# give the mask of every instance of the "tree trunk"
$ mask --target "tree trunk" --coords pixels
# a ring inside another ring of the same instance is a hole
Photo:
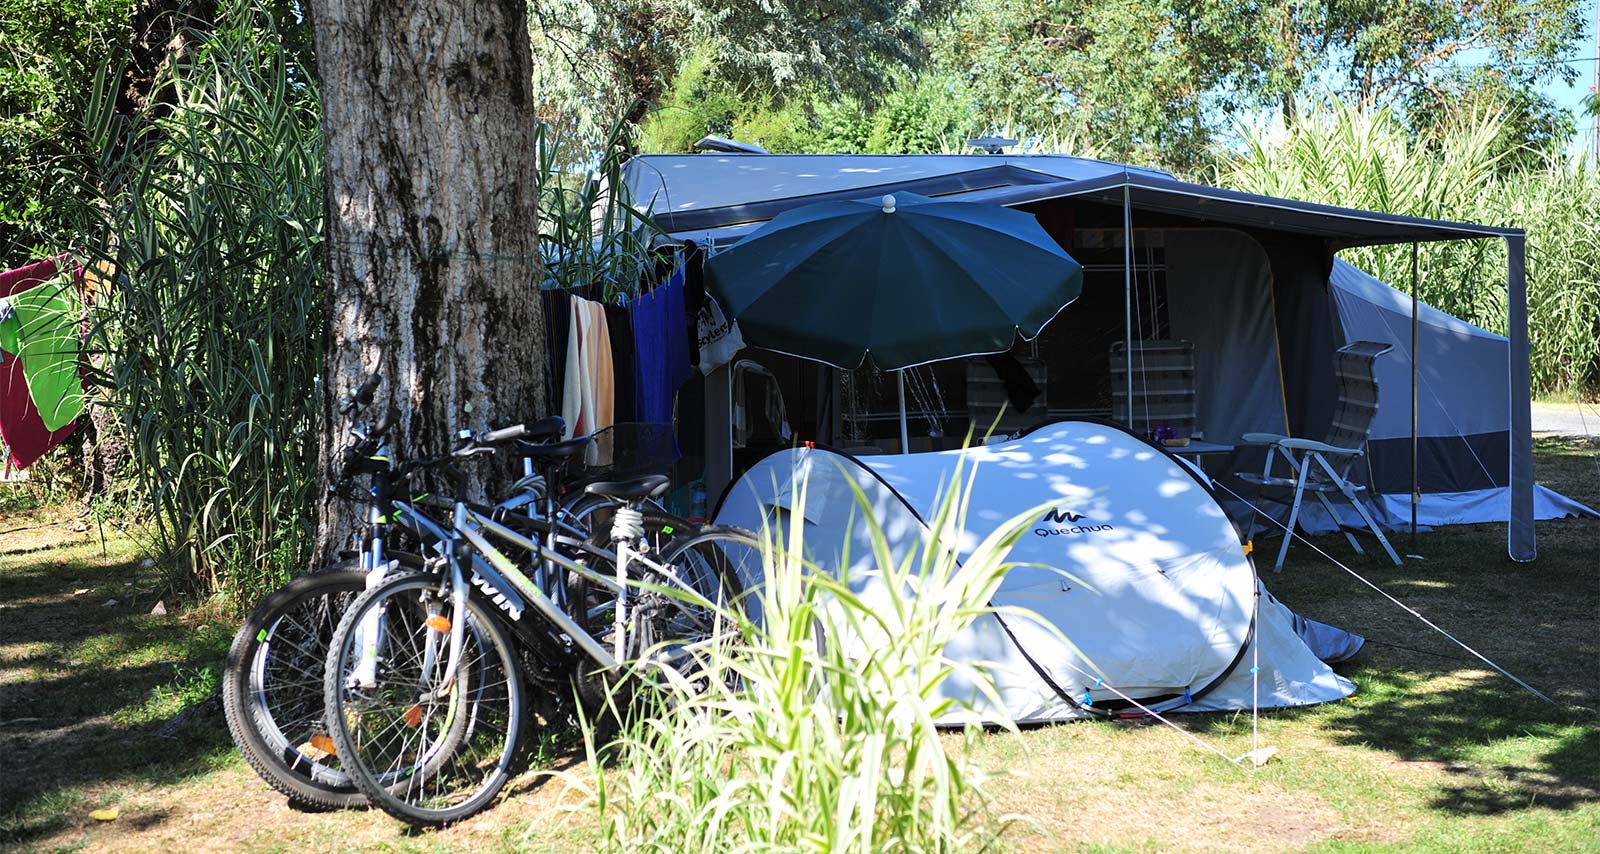
[[[400,416],[389,437],[400,458],[443,453],[458,428],[496,428],[536,418],[542,408],[544,333],[538,289],[542,275],[537,242],[535,115],[530,90],[531,55],[524,0],[414,0],[402,4],[313,0],[311,7],[322,97],[327,203],[327,287],[321,461],[324,483],[336,475],[340,452],[348,443],[348,425],[337,409],[341,395],[377,369],[384,379],[367,417],[374,421],[392,404]],[[349,502],[322,500],[316,560],[324,563],[349,542],[361,519]],[[486,468],[473,465],[470,492],[482,492]]]

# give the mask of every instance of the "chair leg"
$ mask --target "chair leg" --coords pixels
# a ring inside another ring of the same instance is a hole
[[[1268,447],[1265,457],[1265,462],[1262,472],[1262,482],[1256,484],[1252,502],[1250,506],[1252,511],[1244,542],[1252,542],[1255,534],[1257,522],[1261,514],[1260,503],[1266,480],[1270,479],[1273,457],[1277,446]]]
[[[1299,468],[1291,511],[1285,527],[1284,541],[1280,548],[1274,567],[1274,573],[1281,572],[1287,552],[1294,535],[1294,530],[1297,523],[1309,470],[1310,456],[1302,457]]]
[[[1363,555],[1364,551],[1353,533],[1340,523],[1335,507],[1322,492],[1314,492],[1315,496],[1327,512],[1340,532],[1345,536],[1357,555]]]
[[[1402,561],[1382,532],[1380,527],[1361,502],[1358,496],[1346,480],[1336,475],[1328,464],[1319,457],[1319,461],[1326,472],[1332,477],[1344,496],[1348,500],[1369,529],[1375,536],[1384,550],[1396,566],[1400,566]]]

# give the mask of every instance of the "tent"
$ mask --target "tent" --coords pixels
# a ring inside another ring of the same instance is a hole
[[[1509,458],[1512,445],[1510,399],[1505,370],[1509,348],[1508,339],[1472,325],[1420,302],[1417,338],[1418,475],[1421,494],[1417,523],[1427,526],[1505,521],[1511,512]],[[1341,260],[1335,260],[1330,281],[1340,344],[1361,340],[1389,343],[1394,349],[1376,362],[1377,377],[1385,399],[1407,404],[1412,366],[1411,297]],[[1380,406],[1368,443],[1368,465],[1356,474],[1369,484],[1378,521],[1390,530],[1407,530],[1410,520],[1411,423],[1409,405]],[[1573,515],[1596,515],[1594,510],[1535,483],[1533,499],[1536,520]],[[1301,511],[1314,511],[1310,526],[1320,529],[1322,509],[1312,504]]]
[[[1419,509],[1422,523],[1495,519],[1508,522],[1508,555],[1523,562],[1536,556],[1533,520],[1571,512],[1577,507],[1533,485],[1522,231],[1391,215],[1241,193],[1180,181],[1165,172],[1059,155],[813,155],[707,154],[641,156],[629,162],[626,175],[630,196],[675,240],[692,240],[715,249],[737,240],[782,211],[823,199],[859,198],[897,191],[1010,206],[1032,213],[1075,258],[1087,259],[1084,296],[1051,327],[1081,319],[1096,301],[1115,310],[1116,337],[1125,340],[1171,337],[1194,343],[1198,419],[1208,443],[1236,444],[1246,431],[1319,436],[1333,417],[1333,352],[1355,333],[1399,332],[1409,354],[1410,301],[1396,317],[1392,298],[1362,297],[1333,282],[1336,251],[1356,246],[1466,239],[1504,240],[1508,250],[1507,291],[1509,332],[1496,363],[1487,343],[1472,348],[1486,370],[1468,386],[1450,379],[1452,368],[1432,360],[1453,358],[1452,330],[1419,311],[1418,407],[1437,401],[1434,413],[1417,412],[1417,488],[1429,497]],[[1371,474],[1388,522],[1409,521],[1412,469],[1411,361],[1390,356],[1381,362],[1384,401]],[[727,376],[711,376],[706,391],[707,447],[728,448]],[[1051,385],[1050,392],[1107,383],[1107,353],[1079,352],[1051,371],[1070,373],[1073,382]],[[706,479],[713,490],[733,479],[732,461],[709,454]],[[1047,416],[1089,412],[1096,402],[1047,403]],[[1491,409],[1492,425],[1468,411]],[[1232,464],[1251,467],[1247,451]]]
[[[1355,687],[1324,664],[1355,654],[1363,640],[1329,626],[1301,619],[1266,592],[1204,477],[1168,453],[1114,423],[1064,420],[1002,444],[943,452],[859,458],[820,448],[802,447],[770,455],[729,488],[716,513],[717,522],[760,529],[786,512],[803,515],[805,551],[819,567],[847,581],[868,602],[897,594],[873,570],[870,535],[854,490],[860,488],[897,561],[929,547],[949,548],[963,559],[996,527],[1028,510],[1040,513],[1008,554],[1015,565],[1002,582],[992,604],[1025,609],[1037,617],[984,615],[946,647],[947,656],[991,665],[1004,709],[997,709],[967,681],[949,681],[942,692],[961,706],[941,723],[1007,718],[1020,722],[1069,720],[1130,710],[1129,697],[1159,713],[1287,707],[1337,700],[1353,693]],[[927,524],[959,467],[972,492],[964,528],[933,532]],[[1060,629],[1066,644],[1044,624]]]

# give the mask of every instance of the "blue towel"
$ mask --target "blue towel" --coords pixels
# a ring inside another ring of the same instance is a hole
[[[692,376],[684,295],[684,271],[680,268],[666,283],[632,302],[639,421],[650,423],[671,424],[675,394]]]

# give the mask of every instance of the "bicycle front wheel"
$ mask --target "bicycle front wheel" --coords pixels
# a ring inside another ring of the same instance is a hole
[[[412,577],[383,584],[357,598],[346,613],[331,642],[323,689],[327,726],[347,772],[370,802],[403,821],[421,826],[459,821],[487,807],[509,779],[524,721],[523,684],[520,661],[499,621],[475,599],[468,599],[464,642],[452,685],[443,686],[449,661],[451,608],[436,579]]]

